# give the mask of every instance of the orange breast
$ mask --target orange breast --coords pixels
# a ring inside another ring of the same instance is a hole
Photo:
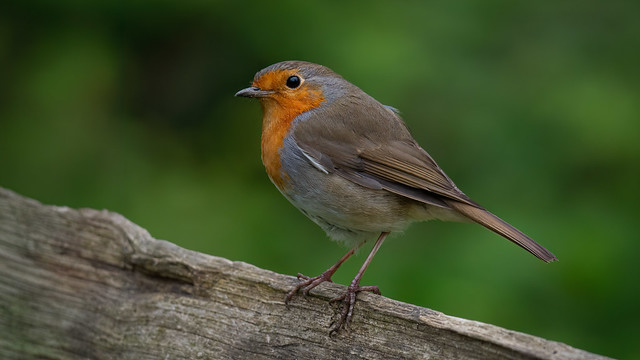
[[[288,175],[282,173],[281,166],[280,151],[283,145],[283,142],[289,131],[295,118],[304,112],[314,108],[320,105],[324,99],[320,90],[301,89],[294,96],[281,94],[275,94],[268,98],[261,99],[263,110],[262,141],[261,139],[262,160],[268,174],[273,183],[281,190],[285,189],[286,179]]]

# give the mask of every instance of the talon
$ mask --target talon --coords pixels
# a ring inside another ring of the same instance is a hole
[[[311,279],[307,276],[300,273],[298,273],[297,276],[298,280],[305,279],[303,280],[307,280]]]
[[[308,296],[310,290],[311,290],[320,284],[324,282],[332,282],[331,277],[336,270],[330,269],[318,276],[312,278],[302,274],[298,273],[297,277],[300,281],[285,297],[285,305],[288,305],[289,302],[298,291],[302,289],[303,296]]]
[[[357,300],[357,293],[364,291],[372,292],[379,295],[381,290],[376,286],[366,286],[350,285],[344,294],[330,300],[329,303],[334,303],[338,301],[342,301],[342,307],[339,318],[331,324],[331,328],[329,334],[331,336],[335,334],[341,329],[347,331],[353,315],[355,304]]]
[[[309,295],[309,291],[319,284],[319,283],[314,285],[313,282],[311,284],[303,288],[302,291],[303,296],[307,296]]]
[[[378,295],[381,295],[381,293],[378,287],[379,286],[362,286],[364,287],[359,287],[359,288],[358,292],[362,291],[366,291],[374,293]]]
[[[291,299],[295,294],[295,290],[297,289],[294,289],[294,291],[290,291],[285,297],[284,303],[288,308],[289,302]]]

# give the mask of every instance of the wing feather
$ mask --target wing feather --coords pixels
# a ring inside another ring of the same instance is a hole
[[[321,117],[316,113],[307,114],[294,127],[294,141],[313,166],[324,172],[337,174],[353,182],[371,189],[383,189],[401,196],[435,206],[455,211],[501,235],[522,247],[537,257],[547,262],[557,260],[552,253],[515,228],[489,212],[473,201],[459,189],[443,171],[426,151],[417,144],[398,115],[369,97],[364,99],[371,102],[366,114],[353,110],[359,108],[339,101],[355,101],[350,98],[338,100],[330,109],[326,108]]]

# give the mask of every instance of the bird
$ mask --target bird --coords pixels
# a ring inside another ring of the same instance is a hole
[[[412,222],[436,219],[440,220],[477,223],[511,241],[545,262],[557,261],[554,254],[508,223],[488,211],[462,192],[412,136],[397,109],[382,104],[328,67],[305,61],[281,61],[256,72],[250,86],[237,92],[234,96],[258,99],[262,109],[261,158],[269,178],[286,199],[325,231],[330,238],[351,248],[340,260],[320,275],[313,277],[298,274],[298,284],[286,294],[284,301],[287,305],[300,290],[306,297],[310,290],[324,282],[328,282],[341,265],[369,240],[377,239],[368,256],[344,294],[329,301],[342,303],[337,320],[332,323],[330,334],[349,327],[358,293],[364,291],[380,294],[378,286],[361,286],[360,281],[365,271],[389,234],[402,231]]]

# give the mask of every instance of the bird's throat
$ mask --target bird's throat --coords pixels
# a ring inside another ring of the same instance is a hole
[[[276,99],[265,99],[261,101],[263,113],[261,148],[262,152],[262,161],[271,180],[280,190],[284,190],[287,175],[282,173],[281,168],[281,150],[283,146],[285,138],[289,133],[296,117],[305,112],[318,106],[324,99],[320,96],[316,96],[313,102],[309,98],[297,100],[287,99],[285,103]]]
[[[287,134],[293,120],[288,114],[283,113],[283,109],[279,106],[275,104],[263,104],[263,116],[261,145],[262,161],[265,167],[267,173],[271,180],[278,188],[282,190],[284,186],[283,174],[281,172],[280,150],[283,146],[284,138]]]

